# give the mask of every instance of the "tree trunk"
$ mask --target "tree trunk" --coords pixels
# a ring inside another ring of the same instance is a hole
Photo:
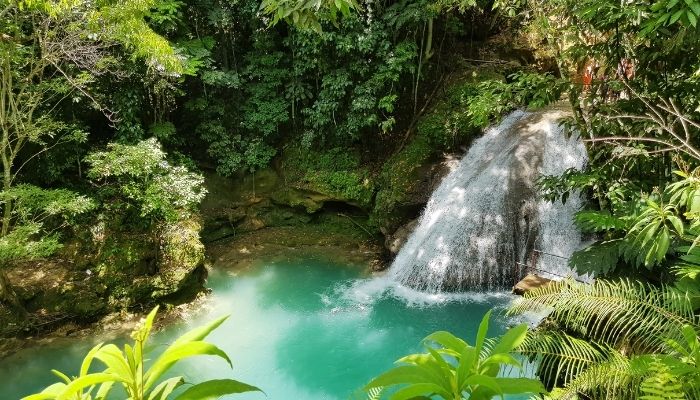
[[[432,45],[433,41],[433,18],[429,18],[427,26],[428,30],[424,52],[423,64],[424,63],[428,62],[433,55]]]
[[[2,226],[0,232],[0,237],[4,237],[9,233],[9,229],[11,220],[12,203],[10,195],[6,192],[10,189],[12,179],[9,167],[3,158],[3,167],[4,171],[3,182],[3,191],[5,191],[5,195],[3,201],[3,207]]]

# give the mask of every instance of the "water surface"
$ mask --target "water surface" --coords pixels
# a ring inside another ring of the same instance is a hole
[[[222,315],[230,315],[229,319],[207,339],[223,348],[233,360],[233,370],[222,360],[206,357],[191,360],[181,365],[177,372],[185,374],[189,381],[217,378],[234,378],[258,386],[264,390],[267,396],[260,393],[232,396],[231,399],[273,399],[326,400],[345,399],[376,375],[389,368],[396,359],[410,352],[420,351],[420,340],[435,330],[448,330],[472,342],[481,318],[490,307],[504,307],[511,297],[503,293],[454,295],[450,296],[424,295],[404,288],[392,286],[387,280],[362,277],[359,267],[312,259],[302,261],[270,262],[235,275],[219,270],[210,276],[209,285],[213,290],[206,307],[186,322],[179,322],[158,333],[152,341],[161,349],[176,337],[193,327]],[[74,340],[24,350],[0,362],[1,389],[2,399],[16,399],[39,390],[56,380],[49,370],[55,368],[70,374],[76,374],[83,356],[96,340]],[[502,333],[506,322],[501,318],[496,318],[491,325],[491,335]]]

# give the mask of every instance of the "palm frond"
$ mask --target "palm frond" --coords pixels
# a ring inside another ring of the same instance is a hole
[[[655,351],[665,348],[665,338],[678,338],[684,325],[696,325],[698,319],[694,314],[690,296],[686,293],[665,286],[657,287],[628,280],[613,281],[599,280],[592,284],[584,284],[569,279],[552,283],[529,292],[512,306],[508,313],[514,314],[545,309],[550,310],[548,318],[557,324],[564,330],[614,348],[625,347],[638,353]]]
[[[581,250],[575,251],[572,255],[569,261],[569,266],[575,270],[578,274],[593,274],[596,276],[607,274],[615,270],[618,264],[621,249],[625,244],[624,240],[620,239],[615,239],[606,241],[597,242]]]

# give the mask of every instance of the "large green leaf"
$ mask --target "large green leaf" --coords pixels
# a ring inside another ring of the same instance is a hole
[[[174,399],[177,400],[216,400],[225,395],[257,391],[263,392],[259,388],[231,379],[221,379],[219,380],[211,380],[194,385]]]
[[[427,354],[415,354],[404,357],[396,362],[414,364],[422,370],[423,374],[433,382],[444,387],[450,387],[450,383],[449,376],[450,378],[449,368],[447,371],[442,367],[437,359],[435,359],[434,351]]]
[[[132,370],[120,349],[115,344],[109,344],[101,347],[93,356],[104,363],[110,371],[111,374],[118,377],[122,381],[132,384],[134,383],[135,370]]]
[[[149,395],[147,400],[166,400],[171,393],[178,387],[184,383],[184,379],[180,376],[178,376],[166,380],[157,385]]]
[[[147,390],[166,372],[177,362],[183,359],[195,356],[210,355],[217,356],[223,359],[232,367],[231,361],[224,351],[212,344],[201,341],[194,341],[190,342],[182,342],[169,347],[156,361],[146,373],[146,382],[144,386]]]
[[[464,349],[459,359],[459,364],[457,368],[457,375],[459,387],[462,392],[465,387],[466,383],[466,379],[472,374],[476,372],[476,366],[478,362],[479,355],[476,352],[476,348],[469,346]]]
[[[102,383],[109,382],[125,382],[122,378],[111,373],[95,373],[79,377],[71,382],[56,399],[59,400],[72,400],[75,394],[86,388]]]
[[[366,390],[375,387],[380,387],[401,384],[410,384],[427,383],[434,384],[438,386],[442,386],[442,379],[436,379],[431,375],[426,374],[424,369],[414,365],[399,365],[387,371],[370,381],[365,387]]]
[[[452,333],[444,331],[437,331],[427,336],[423,341],[431,341],[437,343],[441,345],[446,349],[452,350],[456,355],[458,355],[463,352],[464,348],[468,345],[465,341],[453,335]]]
[[[67,385],[65,383],[59,382],[60,383],[55,383],[45,388],[42,392],[24,397],[20,400],[49,400],[56,399],[65,389]]]
[[[474,387],[483,386],[494,392],[502,395],[504,393],[500,387],[496,378],[479,374],[475,374],[468,377],[465,381],[465,384],[467,387],[476,386]]]
[[[509,353],[519,346],[526,339],[528,327],[527,324],[521,324],[509,329],[505,334],[504,334],[499,338],[496,344],[491,350],[491,354],[505,353]]]
[[[172,343],[170,347],[174,347],[180,344],[193,341],[198,341],[203,340],[207,336],[214,330],[220,326],[229,316],[224,316],[215,320],[204,326],[196,328],[184,334],[177,339]]]
[[[443,388],[437,385],[425,383],[420,384],[412,384],[401,389],[391,395],[390,400],[410,400],[418,398],[430,398],[434,394],[439,395],[448,400],[451,396],[450,393]]]
[[[484,316],[481,321],[478,329],[475,344],[477,354],[480,354],[482,350],[486,337],[488,331],[489,321],[492,311],[493,310],[489,310]]]

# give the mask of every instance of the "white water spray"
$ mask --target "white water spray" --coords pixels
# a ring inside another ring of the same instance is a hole
[[[558,202],[553,204],[537,200],[534,185],[538,175],[559,175],[569,168],[582,168],[586,159],[585,149],[577,137],[567,138],[559,121],[566,113],[554,109],[537,113],[514,112],[476,141],[454,171],[447,176],[430,198],[414,232],[398,254],[389,271],[389,279],[417,290],[433,293],[474,289],[498,289],[512,286],[517,273],[516,262],[528,262],[533,249],[567,258],[580,246],[580,234],[573,224],[573,216],[582,203],[578,195],[571,196],[565,204]],[[538,260],[538,267],[563,276],[569,273],[565,259],[544,255]]]

